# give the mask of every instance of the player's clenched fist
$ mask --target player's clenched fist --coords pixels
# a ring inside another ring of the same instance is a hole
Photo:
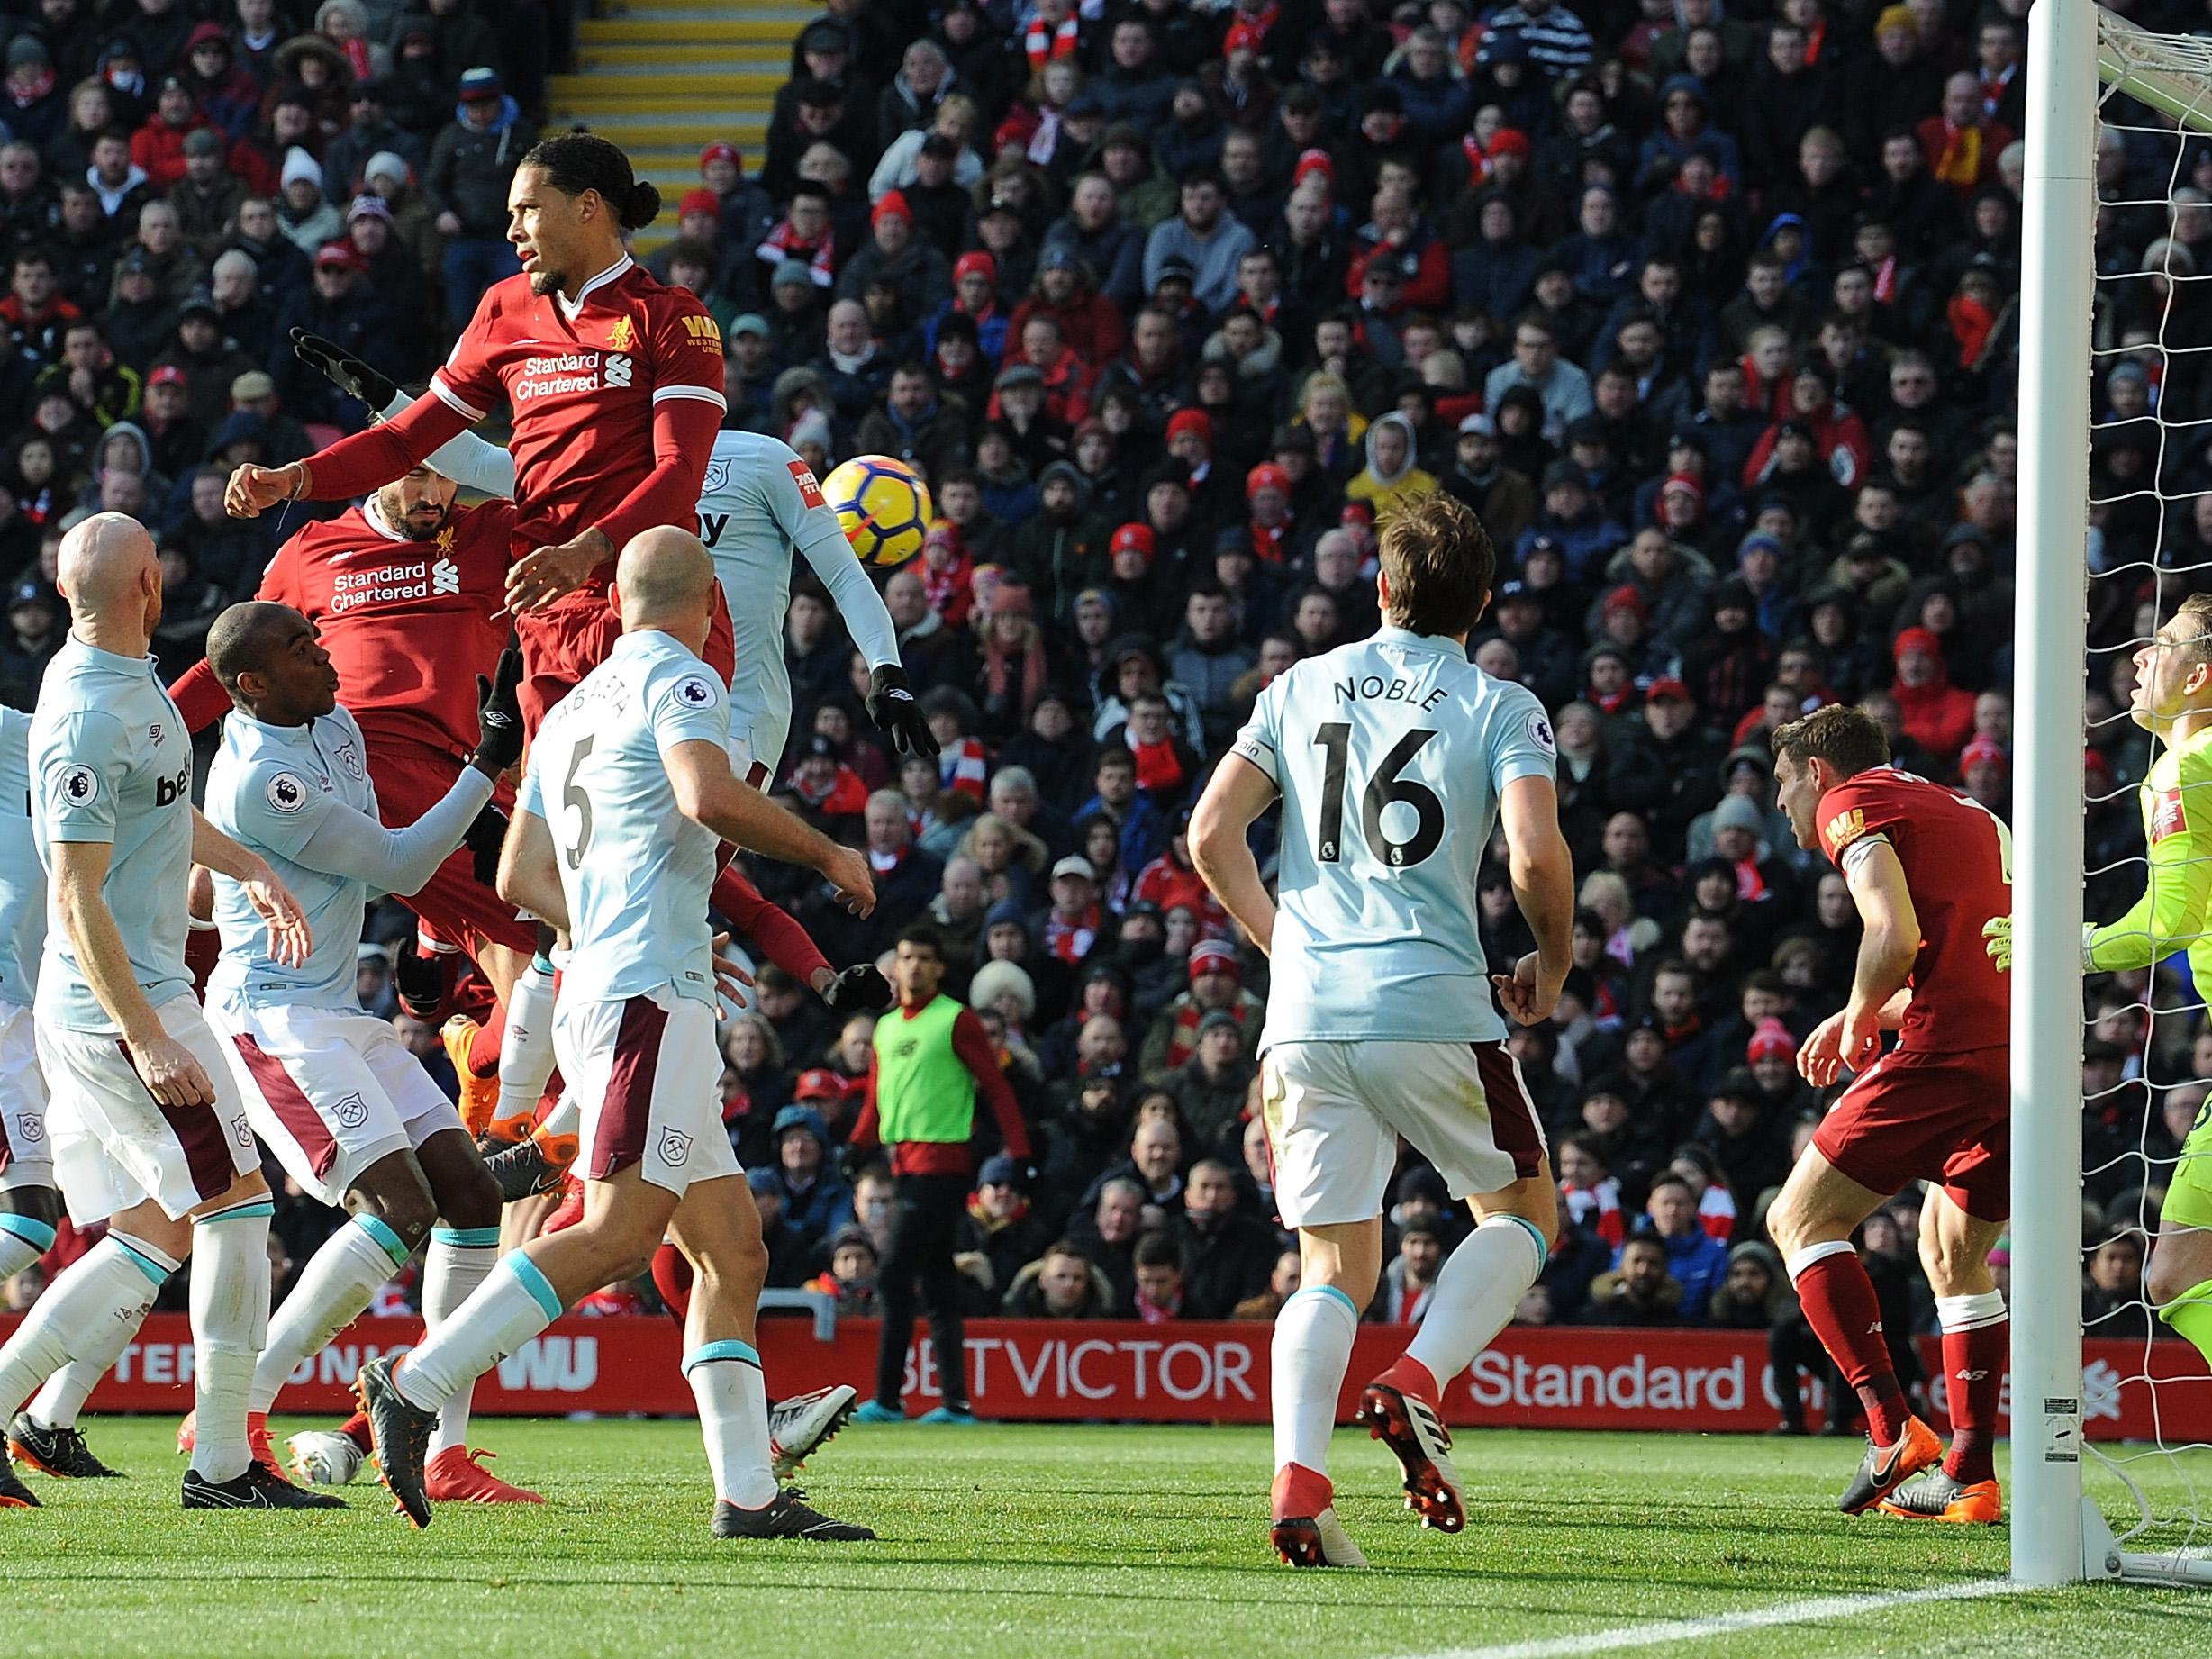
[[[248,463],[236,467],[226,487],[224,504],[229,517],[254,519],[267,508],[297,498],[304,487],[304,470],[295,463],[283,467],[268,468]]]
[[[1981,932],[1987,942],[1985,949],[1999,972],[2009,972],[2012,961],[2012,918],[2007,915],[1995,918],[1986,923]]]

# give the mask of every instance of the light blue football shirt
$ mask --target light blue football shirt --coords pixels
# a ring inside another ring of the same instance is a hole
[[[719,838],[680,812],[662,756],[679,744],[695,739],[726,747],[730,725],[727,695],[718,673],[665,631],[625,632],[609,654],[547,717],[533,740],[518,807],[547,820],[568,911],[571,953],[564,973],[561,1001],[613,1001],[665,990],[713,1005],[716,996],[708,911]]]
[[[375,787],[366,769],[366,742],[352,713],[340,705],[330,714],[291,727],[266,724],[235,710],[224,720],[222,740],[209,774],[204,812],[212,824],[263,857],[301,905],[310,922],[313,946],[305,964],[287,967],[270,956],[267,926],[232,878],[216,875],[214,916],[222,937],[222,953],[208,990],[253,1005],[297,1006],[357,1011],[356,966],[367,902],[372,892],[413,893],[454,849],[476,811],[491,797],[492,782],[475,767],[466,767],[453,790],[409,830],[389,831],[379,821]]]
[[[716,434],[698,505],[699,535],[713,559],[734,638],[736,667],[730,690],[739,772],[755,758],[775,770],[791,722],[792,694],[784,650],[794,546],[830,592],[853,639],[873,666],[900,663],[896,633],[883,599],[857,558],[808,465],[784,440],[762,434],[727,431]]]
[[[31,814],[30,747],[31,715],[0,706],[0,1000],[24,1007],[32,1005],[36,989],[38,963],[46,932],[46,881],[36,847]]]
[[[152,657],[127,657],[87,646],[72,635],[48,666],[32,721],[30,744],[33,824],[41,864],[51,876],[54,844],[110,843],[113,849],[101,895],[117,927],[136,983],[154,1007],[193,992],[184,952],[188,926],[185,891],[191,861],[193,757],[186,725],[164,688]],[[86,981],[62,929],[50,929],[40,967],[36,1006],[42,1019],[61,1029],[103,1032],[119,1029]]]
[[[1555,777],[1555,745],[1542,704],[1526,687],[1483,674],[1455,641],[1386,626],[1371,638],[1298,664],[1266,685],[1232,751],[1274,779],[1283,798],[1277,921],[1263,1046],[1301,1040],[1496,1041],[1504,1037],[1479,935],[1477,876],[1506,785],[1521,777]]]

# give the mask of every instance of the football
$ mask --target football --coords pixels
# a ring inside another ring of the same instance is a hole
[[[920,550],[933,510],[929,492],[917,472],[904,461],[881,455],[865,455],[848,459],[831,471],[822,485],[827,503],[837,513],[845,534],[861,563],[873,568],[893,570],[905,564]]]

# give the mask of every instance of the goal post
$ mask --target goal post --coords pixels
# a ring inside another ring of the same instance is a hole
[[[2087,638],[2084,549],[2088,521],[2099,6],[2091,0],[2039,0],[2029,33],[2018,396],[2020,409],[2015,647],[2014,946],[2011,1027],[2012,1187],[2012,1576],[2023,1585],[2049,1586],[2081,1578],[2081,1029],[2078,1020],[2050,1013],[2081,1007],[2081,932],[2084,838],[2081,787]]]
[[[2129,1553],[2128,1540],[2153,1528],[2152,1505],[2122,1466],[2085,1446],[2082,1298],[2084,980],[2081,940],[2087,871],[2082,788],[2091,589],[2116,577],[2138,582],[2153,599],[2153,621],[2127,643],[2139,646],[2180,597],[2168,580],[2204,565],[2165,567],[2166,511],[2177,503],[2152,476],[2160,538],[2124,563],[2088,558],[2091,508],[2108,512],[2127,497],[2091,498],[2092,377],[2132,352],[2156,379],[2164,365],[2208,347],[2166,339],[2165,322],[2132,345],[2098,318],[2099,144],[2107,133],[2173,156],[2164,199],[2105,202],[2109,210],[2174,213],[2186,140],[2212,133],[2212,39],[2149,33],[2089,0],[2038,0],[2029,29],[2018,370],[2012,1045],[2012,1580],[2026,1588],[2093,1578],[2212,1584],[2205,1508],[2188,1473],[2180,1546],[2157,1554]],[[2142,1509],[2141,1524],[2119,1537],[2083,1488],[2085,1457],[2117,1473]],[[2159,279],[2175,281],[2211,279],[2164,258],[2104,278],[2118,295],[2126,282]],[[2212,986],[2198,984],[2187,1011],[2160,1009],[2155,967],[2142,1004],[2148,1054],[2162,1013],[2202,1011]],[[2161,461],[2170,440],[2200,441],[2205,421],[2157,412]],[[2174,1445],[2162,1414],[2153,1458],[2212,1448]],[[2146,1356],[2144,1374],[2121,1381],[2159,1390]],[[2146,1198],[2140,1230],[2156,1231]],[[2149,1174],[2147,1139],[2135,1149]]]

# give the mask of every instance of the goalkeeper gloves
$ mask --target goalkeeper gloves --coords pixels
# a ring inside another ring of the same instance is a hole
[[[839,972],[821,993],[825,1003],[835,1012],[877,1012],[889,1007],[894,999],[887,981],[873,964],[857,964]]]
[[[2013,959],[2012,918],[2008,915],[1992,919],[1981,929],[1986,943],[1985,949],[1999,972],[2009,973]],[[2084,973],[2096,971],[2091,954],[2092,939],[2097,924],[2083,922],[2081,932],[2081,966]]]
[[[888,663],[872,669],[866,710],[877,729],[893,736],[898,753],[929,757],[938,755],[939,746],[929,730],[902,666]]]
[[[398,394],[397,384],[358,357],[345,351],[334,342],[300,327],[289,331],[296,357],[322,374],[343,393],[366,403],[373,412],[381,415]]]

